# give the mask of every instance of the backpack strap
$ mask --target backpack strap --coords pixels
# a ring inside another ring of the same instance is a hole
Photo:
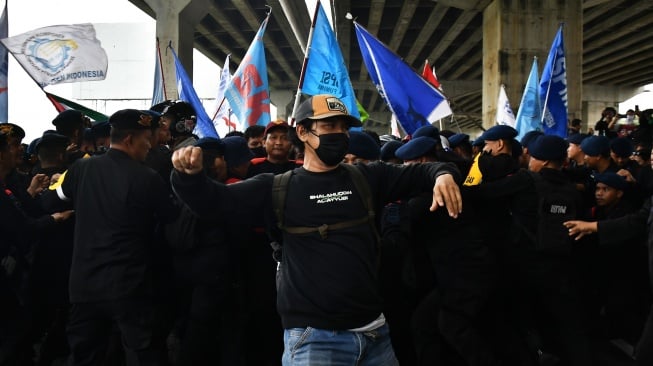
[[[359,225],[368,222],[374,233],[377,243],[380,243],[380,238],[376,226],[373,199],[369,185],[362,173],[354,166],[346,164],[341,164],[351,178],[362,200],[367,212],[366,216],[361,218],[344,221],[329,225],[325,224],[317,227],[286,227],[284,224],[284,213],[285,203],[289,182],[293,172],[292,170],[279,175],[274,176],[272,191],[272,203],[277,222],[277,227],[283,231],[292,234],[305,234],[318,232],[324,240],[327,236],[329,230],[336,230],[343,229]]]

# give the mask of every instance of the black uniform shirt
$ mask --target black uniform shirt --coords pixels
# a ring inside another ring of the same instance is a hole
[[[57,192],[60,199],[72,199],[76,218],[73,258],[70,276],[70,302],[85,302],[113,300],[135,295],[139,296],[147,294],[150,265],[154,227],[158,220],[172,216],[175,212],[165,183],[155,171],[136,161],[120,150],[110,149],[106,154],[78,161],[70,168]]]

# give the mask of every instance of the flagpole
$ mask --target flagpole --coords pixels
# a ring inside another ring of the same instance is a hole
[[[156,37],[157,56],[159,60],[160,70],[160,74],[163,88],[164,100],[168,100],[167,96],[165,79],[161,54],[160,47],[159,39],[160,38]]]
[[[556,64],[557,56],[558,53],[556,49],[556,51],[553,59],[551,73],[548,84],[547,88],[547,92],[545,98],[544,104],[542,107],[542,112],[541,119],[540,123],[544,123],[545,113],[547,106],[550,92],[550,88],[552,83],[553,75],[553,70]],[[553,39],[557,38],[557,33],[556,32],[556,37]],[[560,27],[561,29],[562,25],[561,23]]]
[[[308,63],[310,51],[312,47],[312,41],[318,15],[319,8],[320,4],[319,0],[316,3],[316,7],[314,13],[306,49],[304,61],[303,62],[299,80],[298,87],[294,104],[290,123],[291,127],[295,125],[295,113],[298,108],[301,101],[301,92],[303,85],[305,76],[306,68]]]

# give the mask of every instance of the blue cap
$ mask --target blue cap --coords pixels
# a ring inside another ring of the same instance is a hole
[[[416,159],[424,155],[435,148],[439,141],[427,136],[421,136],[416,138],[411,139],[409,142],[398,148],[395,152],[396,157],[403,160],[411,160]]]
[[[203,151],[210,150],[218,152],[220,155],[224,154],[225,148],[225,144],[220,140],[216,138],[212,137],[204,137],[197,140],[194,145],[201,148]]]
[[[494,141],[502,139],[511,140],[515,138],[518,134],[517,130],[512,127],[505,125],[495,125],[489,129],[484,132],[481,138],[486,141]]]
[[[528,147],[530,155],[536,159],[546,161],[550,160],[555,161],[566,159],[568,143],[561,137],[553,135],[542,135],[536,137],[530,144]]]
[[[469,140],[470,136],[466,134],[462,133],[458,133],[453,135],[448,138],[450,148],[454,148],[464,143],[469,143]]]
[[[222,139],[223,144],[224,142],[225,150],[224,155],[227,165],[231,167],[235,167],[240,165],[254,158],[254,155],[248,147],[246,139],[240,136],[230,136]]]
[[[522,138],[520,142],[522,146],[528,148],[530,151],[530,143],[531,143],[538,137],[543,135],[545,134],[541,131],[534,130],[526,133]]]
[[[632,143],[630,139],[623,137],[613,139],[610,143],[610,149],[619,157],[623,158],[627,158],[631,156],[634,149]]]
[[[602,183],[606,185],[622,191],[629,189],[629,184],[624,177],[621,176],[614,172],[605,172],[598,174],[594,174],[594,180],[598,183]]]
[[[412,138],[414,139],[415,138],[424,136],[432,138],[439,142],[440,140],[440,136],[438,128],[435,127],[431,125],[426,125],[419,128],[412,134]]]
[[[381,148],[380,152],[380,156],[381,160],[386,161],[391,160],[389,159],[397,158],[396,154],[396,150],[400,148],[400,147],[404,145],[399,141],[389,141],[384,144]]]
[[[485,141],[482,137],[482,135],[480,136],[472,142],[472,146],[477,147],[483,147],[485,143]]]
[[[605,136],[589,136],[581,142],[580,146],[582,151],[588,156],[593,156],[608,155],[610,150],[609,139]]]
[[[572,134],[567,137],[567,141],[570,143],[577,144],[575,145],[580,145],[582,141],[586,138],[590,136],[591,135],[580,133],[574,133],[576,134]]]
[[[350,131],[349,141],[349,145],[347,153],[352,154],[359,158],[369,160],[378,160],[380,155],[380,147],[376,141],[372,137],[366,133],[358,131]]]

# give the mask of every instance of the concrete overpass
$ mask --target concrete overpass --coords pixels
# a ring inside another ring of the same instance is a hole
[[[445,122],[445,128],[475,132],[492,124],[500,84],[505,84],[511,105],[516,113],[533,57],[538,56],[541,71],[559,23],[564,22],[570,117],[580,118],[592,126],[605,106],[612,106],[640,92],[643,86],[653,82],[653,0],[643,0],[330,0],[338,38],[358,100],[370,112],[371,120],[367,127],[386,133],[390,114],[369,78],[361,57],[352,23],[343,16],[349,12],[366,28],[417,70],[421,69],[426,58],[433,64],[454,112],[453,119]],[[187,70],[192,74],[192,47],[196,48],[221,66],[227,54],[231,54],[232,73],[241,61],[269,7],[272,15],[264,38],[272,102],[289,115],[297,85],[310,25],[310,16],[303,0],[129,0],[157,20],[157,35],[164,45],[171,40]],[[168,63],[163,70],[174,75],[174,65]],[[176,90],[176,85],[167,85],[168,90]],[[175,77],[166,77],[173,84]]]

